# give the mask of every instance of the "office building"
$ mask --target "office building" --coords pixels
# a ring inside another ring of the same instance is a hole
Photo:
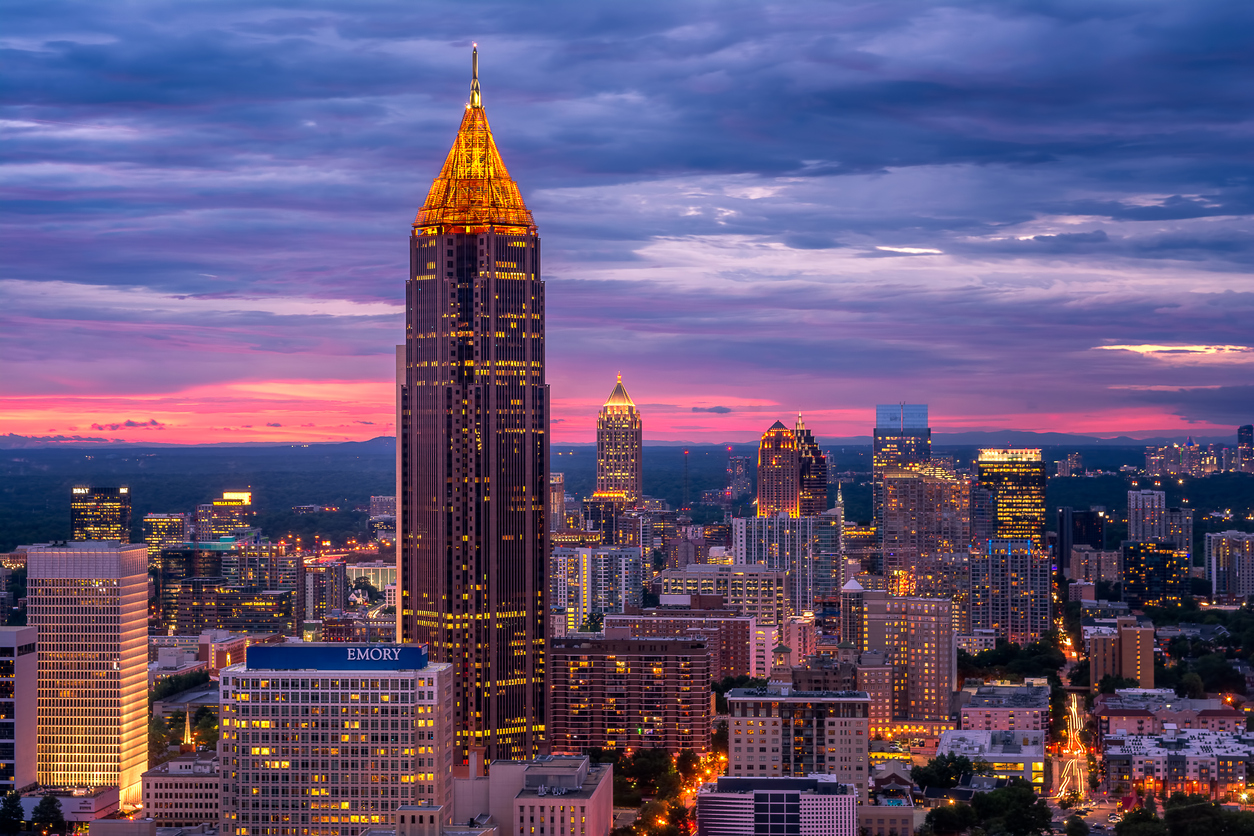
[[[131,498],[129,487],[110,487],[74,486],[71,490],[71,541],[107,540],[118,541],[125,544],[130,542]]]
[[[791,613],[786,592],[787,576],[785,572],[757,565],[711,565],[693,564],[678,570],[666,570],[659,576],[662,594],[682,595],[721,596],[727,608],[755,618],[758,627],[781,624]]]
[[[143,529],[144,541],[148,548],[148,556],[150,568],[157,568],[157,559],[162,548],[187,542],[190,527],[187,513],[148,513],[143,520]]]
[[[599,547],[569,548],[553,548],[549,576],[550,585],[549,594],[550,605],[565,609],[567,631],[578,631],[589,617],[622,612],[640,607],[643,589],[642,566],[640,550]]]
[[[858,793],[833,776],[814,775],[801,777],[719,777],[716,782],[702,785],[697,794],[696,805],[697,833],[701,836],[827,836],[858,836]],[[899,833],[908,833],[913,829],[903,826]]]
[[[1075,547],[1084,546],[1096,551],[1102,551],[1105,546],[1105,529],[1107,518],[1104,509],[1092,508],[1086,511],[1067,507],[1058,507],[1057,512],[1057,527],[1058,541],[1056,554],[1060,563],[1066,565]]]
[[[822,514],[828,509],[827,498],[827,458],[822,452],[814,435],[804,424],[802,416],[798,414],[794,432],[800,456],[799,483],[799,512],[801,516],[817,516]]]
[[[304,568],[304,611],[298,614],[301,620],[318,620],[333,612],[345,609],[348,594],[347,567],[343,561],[323,558],[309,563]]]
[[[548,515],[550,531],[558,531],[564,527],[565,505],[565,479],[563,473],[551,472],[549,477],[548,508]]]
[[[248,836],[271,836],[284,830],[312,836],[355,836],[389,821],[397,806],[425,804],[450,808],[453,770],[457,757],[453,705],[455,691],[453,666],[429,661],[426,648],[420,645],[290,643],[250,647],[247,661],[222,669],[219,753],[222,775],[220,832]]]
[[[1124,542],[1121,549],[1124,570],[1123,599],[1133,610],[1149,606],[1168,606],[1179,605],[1191,592],[1188,555],[1170,543],[1160,540],[1152,542]]]
[[[398,825],[396,836],[534,836],[542,833],[557,836],[608,836],[613,825],[613,768],[607,764],[595,764],[586,756],[545,756],[531,761],[495,761],[485,775],[478,752],[472,751],[469,775],[454,778],[455,801],[452,812],[454,825],[426,830],[411,827],[415,823],[422,825],[425,812],[429,824],[430,808],[404,807],[397,811],[400,818],[408,816],[409,822]]]
[[[195,536],[198,541],[210,541],[233,535],[239,529],[249,528],[255,515],[252,505],[252,491],[224,491],[221,497],[197,506],[195,521]]]
[[[1250,595],[1254,595],[1254,533],[1230,530],[1216,533],[1207,533],[1205,539],[1205,551],[1207,574],[1211,581],[1212,595],[1217,601],[1240,603],[1246,601]]]
[[[1074,452],[1069,454],[1062,460],[1055,462],[1057,470],[1057,477],[1066,478],[1085,475],[1081,454]]]
[[[984,761],[990,765],[992,775],[998,778],[1019,778],[1032,785],[1038,793],[1044,789],[1044,771],[1046,731],[989,731],[964,729],[942,732],[936,756],[952,755],[964,757],[973,762]]]
[[[914,470],[888,466],[880,472],[880,488],[882,500],[880,533],[884,574],[888,575],[895,571],[915,572],[921,563],[938,555],[965,551],[971,542],[970,521],[970,481],[939,468],[926,465],[913,465]]]
[[[862,608],[861,646],[855,648],[858,652],[879,651],[893,668],[894,720],[947,721],[950,715],[950,700],[956,685],[956,649],[954,643],[952,600],[944,598],[903,597],[891,596],[883,590],[862,590]]]
[[[371,496],[369,502],[369,516],[376,517],[389,516],[394,518],[396,515],[396,509],[397,505],[395,496],[389,496],[382,495],[378,496]]]
[[[166,546],[160,549],[156,558],[156,564],[152,571],[154,615],[164,632],[168,634],[173,633],[178,619],[177,605],[181,584],[187,580],[199,577],[223,577],[223,554],[235,550],[235,542],[229,540],[199,543],[193,542],[183,542]]]
[[[1144,490],[1127,492],[1128,510],[1128,540],[1139,542],[1147,542],[1164,539],[1166,535],[1166,496],[1164,491]]]
[[[1052,572],[1049,552],[1033,546],[1032,541],[1026,540],[991,540],[983,551],[972,551],[970,558],[970,598],[971,628],[993,630],[998,637],[1023,646],[1033,643],[1052,628],[1051,614]]]
[[[597,469],[596,496],[620,498],[628,504],[635,504],[643,494],[642,479],[642,418],[634,403],[624,388],[620,374],[616,385],[599,412],[597,424]]]
[[[869,696],[861,691],[823,692],[794,691],[790,686],[730,689],[726,695],[729,715],[728,740],[728,775],[772,777],[825,773],[856,788],[859,795],[865,797],[869,782]]]
[[[278,633],[287,636],[299,636],[299,613],[295,590],[271,590],[258,587],[247,587],[230,584],[224,577],[195,577],[179,581],[174,604],[175,611],[174,632],[180,635],[198,634],[206,630],[226,630],[231,632]]]
[[[1242,425],[1237,429],[1236,468],[1239,472],[1254,473],[1254,425]]]
[[[547,696],[545,656],[549,522],[545,515],[549,468],[548,405],[544,348],[544,294],[537,227],[499,154],[482,105],[475,52],[471,94],[456,139],[412,226],[406,345],[398,350],[398,548],[400,559],[398,634],[402,642],[429,643],[433,659],[454,664],[454,718],[463,757],[472,746],[486,746],[488,760],[531,758],[545,751]]]
[[[34,626],[0,626],[0,794],[25,791],[33,787],[37,780],[37,749],[38,675],[37,646],[38,628]]]
[[[1115,583],[1122,581],[1122,556],[1119,550],[1096,550],[1086,545],[1078,545],[1071,548],[1068,574],[1072,581],[1093,583],[1104,581]]]
[[[1170,507],[1163,512],[1163,525],[1164,533],[1162,539],[1173,544],[1176,549],[1192,556],[1194,549],[1194,531],[1193,512],[1192,508]]]
[[[839,487],[836,504],[821,515],[813,518],[814,533],[813,546],[813,590],[816,599],[827,600],[838,594],[846,579],[847,566],[844,554],[844,510]]]
[[[394,561],[388,560],[384,561],[371,561],[345,565],[345,574],[350,586],[358,580],[363,578],[376,589],[381,591],[390,584],[395,584],[397,579],[397,569]]]
[[[122,803],[141,802],[141,776],[147,762],[147,661],[147,546],[89,541],[27,546],[28,587],[28,624],[39,631],[38,673],[39,693],[37,760],[38,783],[50,786],[118,787]]]
[[[757,564],[786,573],[788,598],[790,611],[797,614],[814,611],[815,562],[814,555],[817,550],[815,517],[760,516],[751,518],[733,518],[732,525],[734,564],[739,565]]]
[[[873,476],[872,484],[874,521],[878,532],[881,527],[883,504],[883,492],[882,473],[889,468],[908,468],[931,461],[931,433],[928,416],[928,407],[924,404],[890,404],[876,406],[872,456]]]
[[[770,671],[758,669],[751,649],[756,620],[733,609],[723,609],[721,597],[713,596],[712,602],[703,602],[701,596],[679,596],[663,596],[660,606],[647,608],[635,613],[605,615],[603,623],[604,630],[623,630],[633,638],[684,638],[705,641],[712,657],[711,668],[713,681],[737,676],[764,677]]]
[[[1009,731],[1048,731],[1050,706],[1050,688],[1042,686],[1022,685],[1011,686],[997,685],[979,685],[961,710],[960,717],[962,730]]]
[[[727,467],[727,489],[731,500],[735,501],[751,495],[752,491],[751,462],[748,456],[741,456],[729,455]]]
[[[159,827],[192,827],[207,824],[216,829],[220,820],[221,772],[219,754],[201,751],[182,754],[143,773],[142,780],[143,813]]]
[[[1136,680],[1139,688],[1154,689],[1154,654],[1155,640],[1153,624],[1140,624],[1136,618],[1129,616],[1116,617],[1114,626],[1094,626],[1085,628],[1086,651],[1089,657],[1091,692],[1096,694],[1105,676]]]
[[[686,748],[705,755],[710,749],[712,707],[709,686],[713,672],[713,657],[706,641],[683,638],[631,638],[624,629],[607,629],[603,639],[563,638],[551,640],[552,722],[552,746],[555,752],[582,753],[591,747],[634,751],[643,748],[661,748],[675,754]]]
[[[998,448],[980,450],[976,462],[979,486],[990,493],[995,509],[995,524],[993,536],[997,539],[1016,540],[1030,539],[1034,547],[1044,547],[1046,473],[1040,449]]]
[[[757,517],[785,516],[794,517],[800,516],[800,486],[801,454],[795,433],[777,420],[763,435],[759,444],[757,476]]]

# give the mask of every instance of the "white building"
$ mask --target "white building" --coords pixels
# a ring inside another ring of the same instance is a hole
[[[628,608],[639,608],[642,601],[643,579],[642,560],[639,548],[581,547],[560,547],[552,550],[550,577],[550,602],[553,607],[565,607],[567,631],[577,631],[589,615],[602,615],[608,613],[622,613]]]
[[[155,821],[158,827],[185,827],[207,824],[217,828],[220,816],[220,793],[221,787],[219,757],[216,753],[202,751],[184,754],[146,771],[142,776],[144,814]]]
[[[39,631],[38,783],[56,787],[117,787],[122,805],[141,802],[141,776],[147,764],[148,732],[147,672],[148,582],[147,549],[144,544],[124,545],[114,541],[85,541],[27,546],[28,576],[28,624]]]
[[[471,752],[469,776],[454,778],[453,822],[465,824],[472,819],[497,826],[497,836],[529,836],[541,834],[557,836],[608,836],[613,822],[613,788],[612,765],[592,764],[587,756],[547,756],[528,761],[493,761],[489,775],[484,776],[478,752]]]
[[[21,792],[30,788],[36,783],[37,709],[38,669],[36,648],[39,629],[33,626],[19,627],[0,627],[0,794],[16,791]]]
[[[991,730],[942,731],[936,756],[951,754],[966,757],[974,763],[982,761],[988,764],[996,777],[1019,778],[1032,784],[1038,792],[1043,789],[1046,736],[1047,731],[1018,730],[1012,731]]]
[[[787,593],[790,610],[794,615],[814,611],[815,560],[818,550],[814,517],[764,516],[732,519],[733,552],[735,565],[756,564],[787,573]]]
[[[449,810],[455,751],[452,665],[429,662],[426,645],[315,643],[256,645],[248,649],[247,662],[222,669],[219,753],[223,772],[220,832],[244,836],[272,836],[281,824],[306,836],[355,836],[370,828],[391,823],[400,805],[442,805]]]
[[[700,836],[737,836],[783,834],[798,836],[858,836],[857,812],[858,796],[852,787],[829,775],[809,775],[802,777],[747,778],[721,777],[716,782],[703,785],[697,794],[697,831]]]

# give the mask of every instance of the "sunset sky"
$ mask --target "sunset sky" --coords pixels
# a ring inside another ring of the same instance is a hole
[[[484,104],[502,155],[537,220],[543,244],[554,440],[592,441],[596,411],[619,373],[645,416],[645,440],[745,441],[800,410],[821,437],[867,435],[876,402],[930,403],[934,430],[1016,429],[1114,435],[1227,435],[1254,418],[1254,4],[1233,2],[891,2],[379,3],[14,2],[0,31],[5,81],[1,95],[0,434],[176,442],[357,440],[393,434],[393,346],[402,340],[408,228],[452,141],[469,89],[470,43],[478,41]]]

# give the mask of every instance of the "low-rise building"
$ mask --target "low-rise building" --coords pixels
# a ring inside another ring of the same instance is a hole
[[[1108,785],[1111,791],[1154,793],[1161,799],[1175,792],[1202,794],[1217,799],[1246,791],[1247,777],[1254,759],[1254,734],[1218,732],[1203,729],[1179,729],[1172,727],[1154,735],[1128,735],[1107,737],[1104,749]]]
[[[631,636],[638,638],[663,637],[688,638],[706,641],[713,655],[714,679],[721,679],[746,675],[753,677],[764,676],[766,671],[757,671],[751,651],[756,619],[731,609],[703,609],[684,606],[660,606],[628,614],[607,613],[602,624],[606,630],[625,628]]]
[[[59,801],[65,820],[69,823],[88,823],[114,815],[118,812],[120,797],[118,787],[49,787],[41,786],[36,790],[23,794],[21,800],[24,820],[30,821],[39,802],[46,796],[53,796]]]
[[[949,754],[964,756],[973,762],[982,761],[988,764],[994,777],[1020,778],[1032,784],[1038,792],[1043,789],[1046,733],[1042,731],[1010,731],[956,730],[941,733],[937,756]]]
[[[697,793],[697,836],[745,836],[749,834],[791,834],[795,836],[858,836],[857,794],[854,788],[829,775],[810,775],[795,777],[721,777],[716,782],[703,785]]]
[[[961,730],[1045,731],[1048,727],[1050,704],[1050,691],[1048,687],[1025,686],[1001,686],[990,685],[977,687],[974,694],[961,711]]]
[[[202,751],[181,755],[144,772],[142,778],[142,796],[145,813],[161,827],[183,827],[210,823],[216,828],[219,823],[221,783],[218,754]]]
[[[971,655],[995,648],[997,638],[996,631],[991,629],[977,629],[968,634],[955,635],[955,647]]]
[[[478,828],[496,827],[499,836],[530,836],[541,833],[556,836],[608,836],[613,820],[613,786],[612,765],[592,764],[587,756],[548,756],[526,761],[493,761],[489,775],[483,775],[479,750],[472,750],[468,776],[455,778],[453,784],[452,821],[465,824],[473,821]],[[411,831],[412,836],[428,836],[424,831]],[[424,815],[415,806],[409,815]]]
[[[1089,713],[1095,718],[1102,739],[1114,736],[1161,734],[1168,726],[1180,729],[1202,729],[1224,732],[1240,732],[1245,730],[1245,714],[1219,699],[1193,699],[1177,697],[1172,689],[1120,689],[1114,694],[1098,695]]]

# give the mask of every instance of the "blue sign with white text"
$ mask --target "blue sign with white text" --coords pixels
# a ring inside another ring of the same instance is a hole
[[[364,671],[419,670],[428,666],[428,646],[417,644],[355,644],[322,642],[311,643],[262,644],[250,646],[247,651],[247,667],[251,670],[332,670]]]

